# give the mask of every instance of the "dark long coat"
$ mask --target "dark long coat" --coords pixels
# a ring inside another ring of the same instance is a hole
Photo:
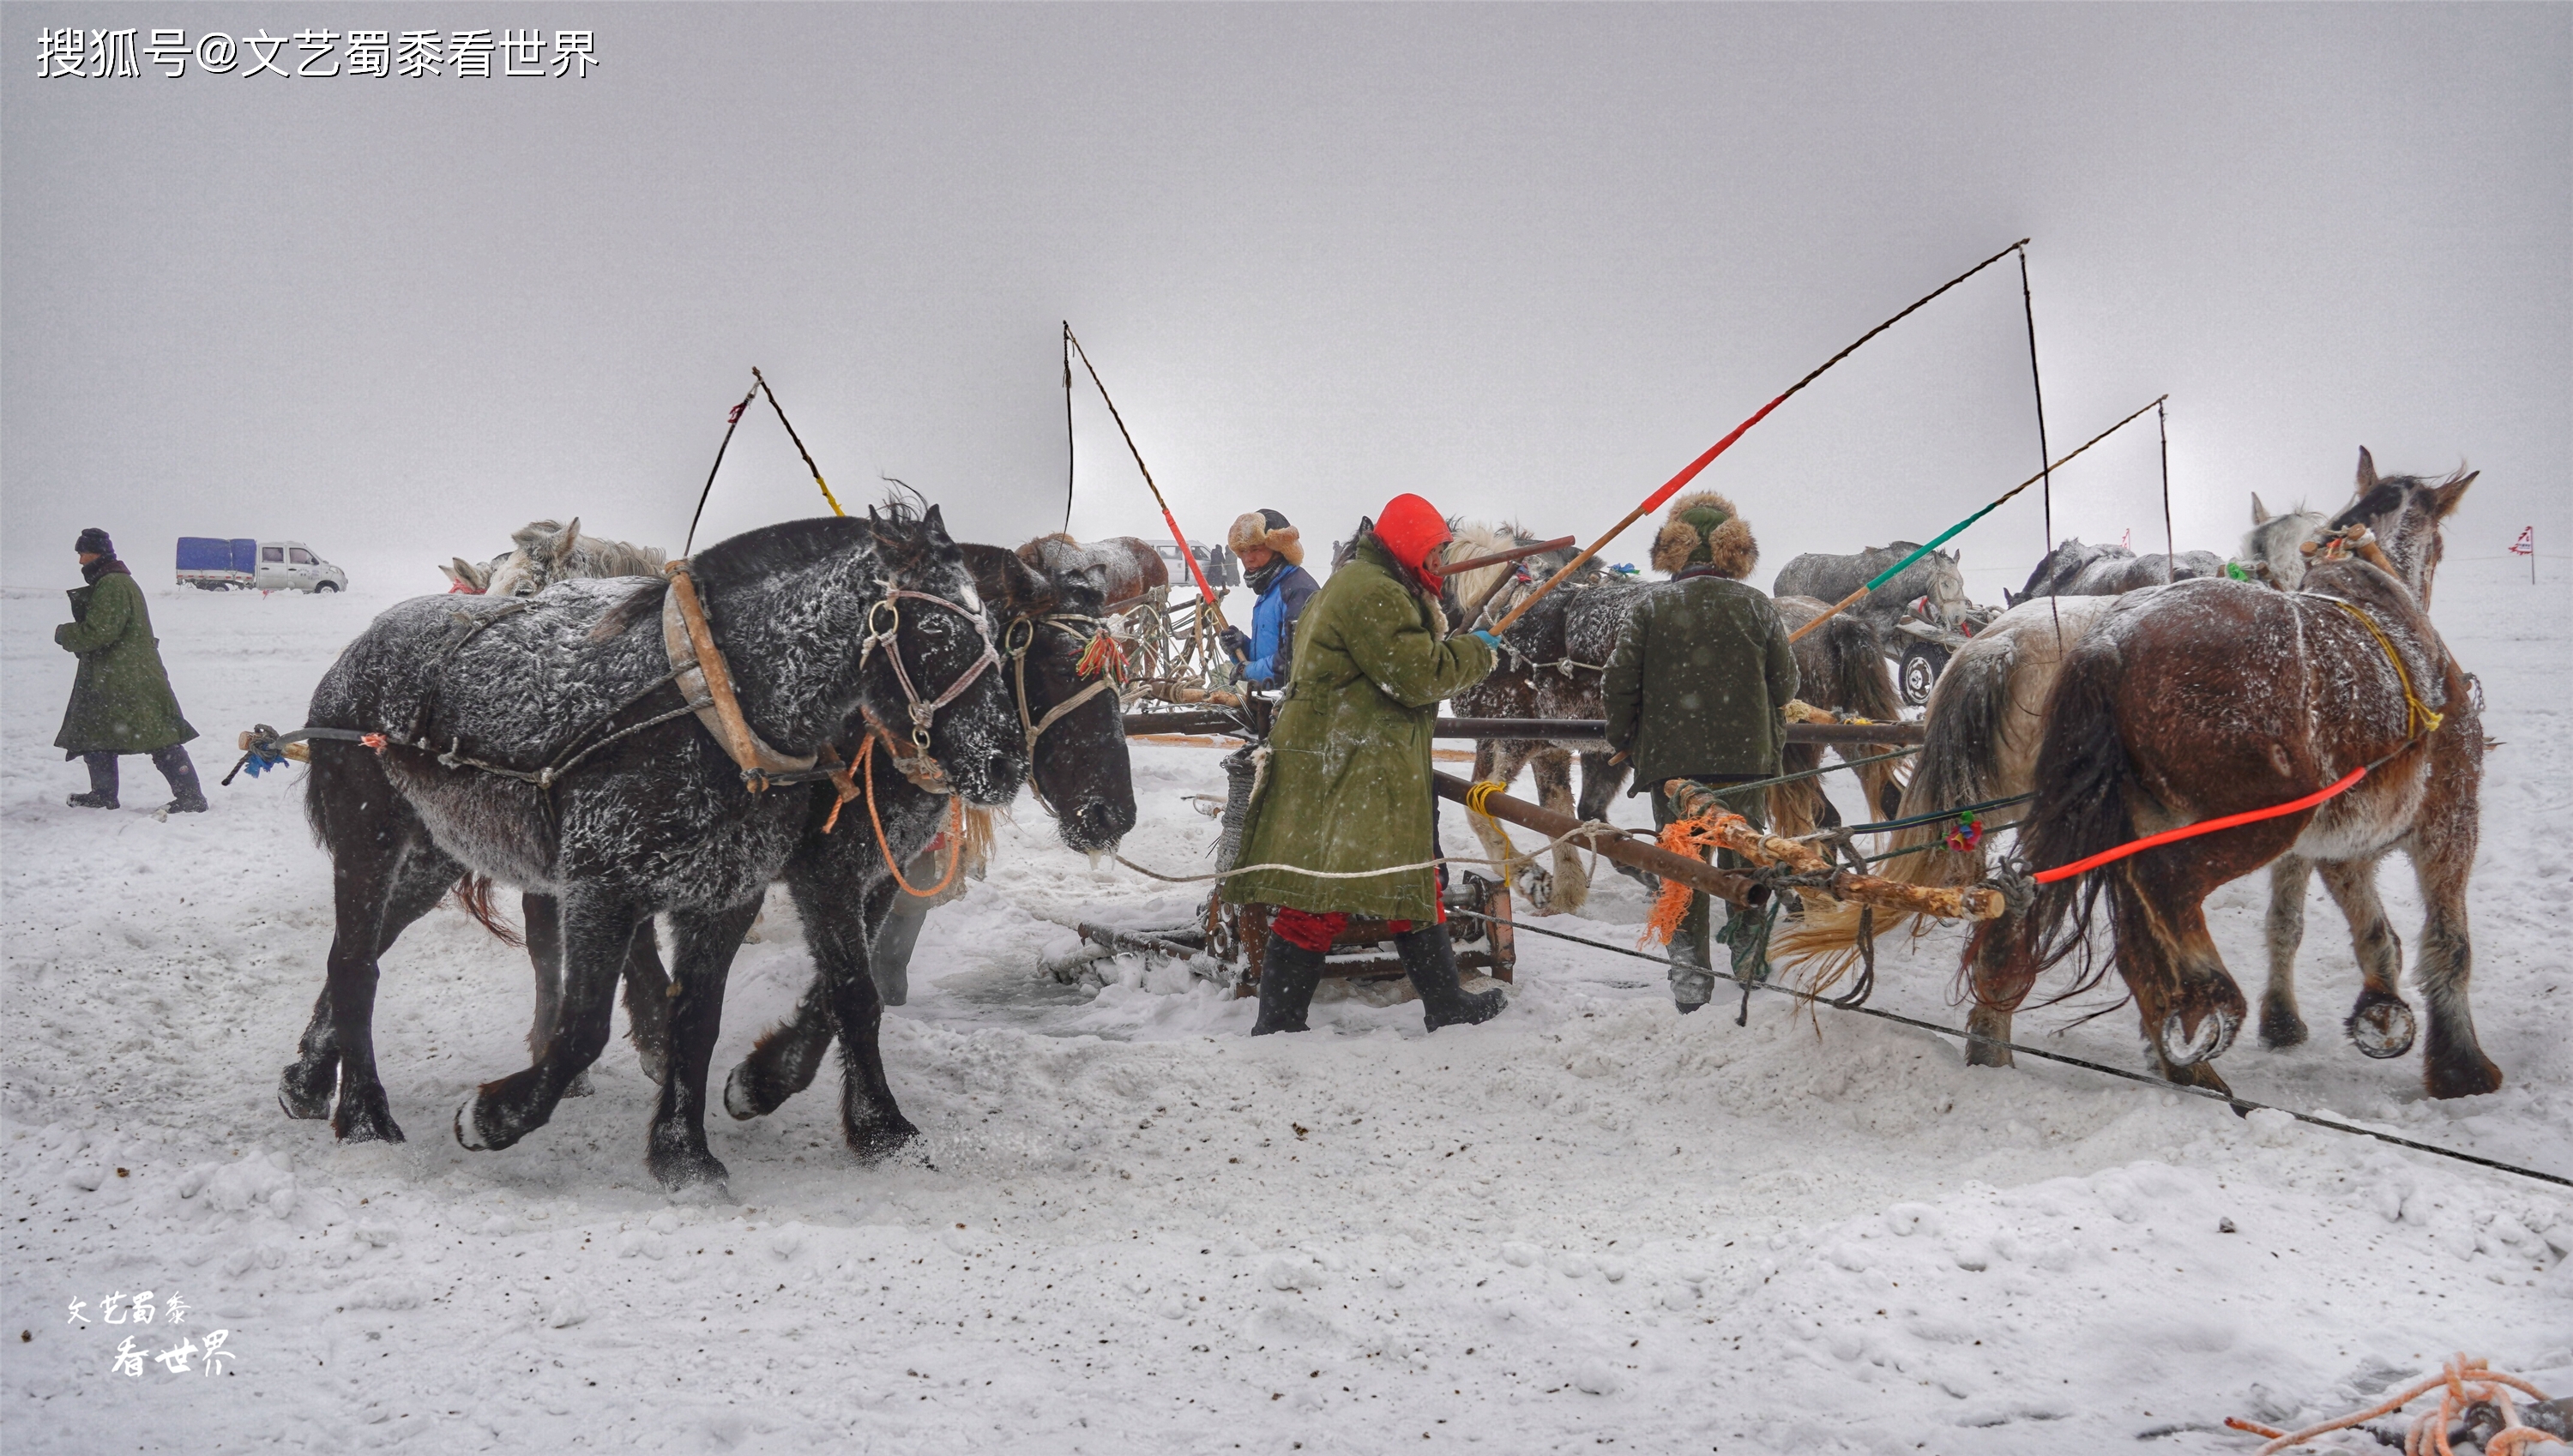
[[[199,735],[183,716],[160,657],[143,591],[121,565],[100,574],[95,584],[71,592],[76,620],[56,627],[55,641],[79,658],[74,687],[56,743],[70,758],[89,753],[147,753],[190,741]]]
[[[1752,586],[1711,574],[1701,566],[1643,594],[1633,608],[1603,674],[1607,740],[1635,762],[1634,793],[1648,792],[1673,777],[1766,776],[1778,773],[1784,738],[1783,707],[1797,692],[1799,676],[1785,628],[1772,601]]]

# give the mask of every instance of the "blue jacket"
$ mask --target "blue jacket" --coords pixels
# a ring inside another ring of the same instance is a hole
[[[1299,565],[1279,573],[1258,596],[1253,616],[1252,646],[1245,673],[1250,685],[1267,688],[1283,684],[1292,665],[1293,626],[1308,600],[1319,590],[1318,583]]]

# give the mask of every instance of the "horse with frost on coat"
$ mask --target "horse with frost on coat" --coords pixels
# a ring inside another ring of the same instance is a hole
[[[372,1052],[372,1009],[380,955],[468,873],[553,896],[560,906],[565,1001],[550,1038],[530,1069],[482,1087],[456,1110],[454,1134],[469,1149],[507,1147],[547,1120],[566,1087],[607,1041],[610,999],[637,928],[658,912],[672,918],[681,995],[671,1022],[671,1065],[653,1121],[646,1160],[666,1187],[721,1181],[726,1172],[703,1142],[704,1082],[732,954],[813,820],[815,790],[802,782],[760,791],[683,696],[669,626],[679,613],[665,584],[571,582],[540,596],[460,604],[451,597],[419,598],[391,608],[342,654],[317,689],[308,722],[372,738],[315,741],[307,813],[333,858],[338,919],[327,985],[280,1095],[291,1116],[330,1116],[344,1140],[401,1140]],[[1025,775],[1027,755],[992,644],[995,629],[934,506],[920,522],[818,518],[765,527],[708,547],[688,568],[758,752],[780,772],[819,754],[854,713],[877,729],[908,720],[911,741],[971,804],[1006,804]],[[872,1128],[844,1125],[854,1147],[869,1148]]]
[[[2502,1074],[2478,1048],[2467,999],[2472,965],[2465,898],[2478,834],[2482,731],[2476,695],[2427,616],[2444,523],[2476,476],[2380,478],[2363,449],[2353,498],[2328,526],[2368,525],[2395,570],[2352,559],[2314,562],[2294,592],[2217,578],[2125,595],[2068,654],[2051,698],[2021,845],[2033,865],[2068,865],[2146,833],[2299,799],[2363,766],[2365,778],[2317,807],[2144,851],[2073,880],[2037,887],[2034,906],[1978,928],[1964,964],[1982,1018],[2008,1018],[2046,967],[2079,955],[2089,983],[2105,972],[2087,936],[2099,899],[2108,898],[2117,968],[2140,1005],[2147,1047],[2166,1079],[2225,1092],[2210,1063],[2230,1045],[2246,1007],[2206,933],[2201,902],[2212,889],[2264,865],[2272,866],[2271,987],[2263,1005],[2262,1037],[2275,1047],[2303,1040],[2287,972],[2301,931],[2305,877],[2315,865],[2350,923],[2365,986],[2346,1028],[2363,1054],[2386,1059],[2411,1049],[2415,1019],[2399,995],[2400,947],[2373,888],[2376,863],[2398,848],[2411,859],[2427,913],[2414,975],[2430,1011],[2422,1081],[2433,1097],[2493,1092]],[[2170,703],[2221,705],[2219,710],[2172,713]],[[1976,1061],[2006,1060],[2007,1050],[1977,1048]]]

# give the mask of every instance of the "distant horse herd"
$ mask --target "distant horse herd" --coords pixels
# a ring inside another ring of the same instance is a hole
[[[895,508],[754,529],[671,567],[660,550],[581,535],[578,522],[531,521],[502,556],[441,567],[468,605],[428,598],[393,607],[346,649],[315,691],[307,813],[334,862],[336,927],[325,984],[279,1100],[352,1141],[402,1138],[375,1065],[371,1023],[380,959],[406,927],[450,896],[496,933],[491,887],[518,888],[538,994],[527,1070],[476,1089],[452,1118],[463,1146],[505,1148],[544,1123],[605,1046],[620,984],[643,1067],[661,1086],[646,1163],[673,1190],[724,1179],[702,1131],[725,974],[770,885],[788,886],[815,966],[803,1003],[728,1076],[721,1102],[734,1117],[763,1115],[809,1084],[834,1041],[843,1049],[842,1132],[861,1159],[878,1160],[916,1137],[886,1082],[868,950],[915,860],[938,844],[954,859],[1031,777],[1071,848],[1113,848],[1137,820],[1119,694],[1095,689],[1114,610],[1157,585],[1126,546],[1043,536],[1015,550],[952,541],[937,510]],[[2212,1067],[2249,1012],[2208,936],[2201,903],[2214,888],[2266,866],[2272,885],[2259,1035],[2273,1049],[2306,1039],[2292,984],[2306,889],[2316,872],[2349,923],[2364,983],[2344,1030],[2368,1057],[2402,1056],[2416,1039],[2375,866],[2403,850],[2428,908],[2413,975],[2428,1010],[2423,1082],[2437,1097],[2492,1092],[2502,1081],[2471,1026],[2465,893],[2476,842],[2482,737],[2479,694],[2427,617],[2445,524],[2475,477],[2380,476],[2363,450],[2352,498],[2338,512],[2253,510],[2233,559],[2061,544],[1997,616],[1968,602],[1957,555],[1935,551],[1796,646],[1805,702],[1849,717],[1896,718],[1888,629],[1907,614],[1972,636],[1936,682],[1917,766],[1861,765],[1864,802],[1885,819],[1947,813],[2026,794],[2014,857],[1946,822],[1895,831],[1884,873],[1920,885],[1964,885],[2079,860],[2155,831],[2292,800],[2364,768],[2356,786],[2317,807],[2128,857],[2092,874],[2012,893],[2010,914],[1976,928],[1959,971],[1979,1064],[2007,1066],[2010,1020],[2047,968],[2072,962],[2078,991],[2116,970],[2138,1006],[2150,1059],[2171,1082],[2224,1091]],[[1451,704],[1464,717],[1597,719],[1602,665],[1641,583],[1592,566],[1509,627],[1498,669]],[[1600,820],[1627,776],[1601,741],[1575,738],[1480,741],[1475,777],[1506,782],[1527,767],[1548,806]],[[1782,619],[1800,626],[1917,547],[1901,541],[1849,556],[1798,556],[1773,583]],[[1443,604],[1457,628],[1499,618],[1570,558],[1565,551],[1447,576]],[[1814,897],[1775,949],[1817,989],[1854,961],[1855,909]],[[1580,909],[1590,887],[1568,847],[1539,868],[1477,815],[1473,829],[1537,914]],[[1770,788],[1771,827],[1791,836],[1838,825],[1830,799],[1805,778]],[[1537,541],[1526,529],[1459,522],[1449,561]],[[667,921],[677,964],[663,968],[655,918]],[[1821,749],[1795,748],[1787,772],[1817,768]]]

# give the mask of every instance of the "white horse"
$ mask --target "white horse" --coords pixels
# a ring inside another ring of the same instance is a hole
[[[561,580],[629,576],[658,576],[667,560],[664,550],[581,535],[577,516],[567,525],[551,520],[533,521],[512,533],[513,551],[479,566],[458,557],[439,569],[451,581],[453,590],[507,596],[532,595]]]

